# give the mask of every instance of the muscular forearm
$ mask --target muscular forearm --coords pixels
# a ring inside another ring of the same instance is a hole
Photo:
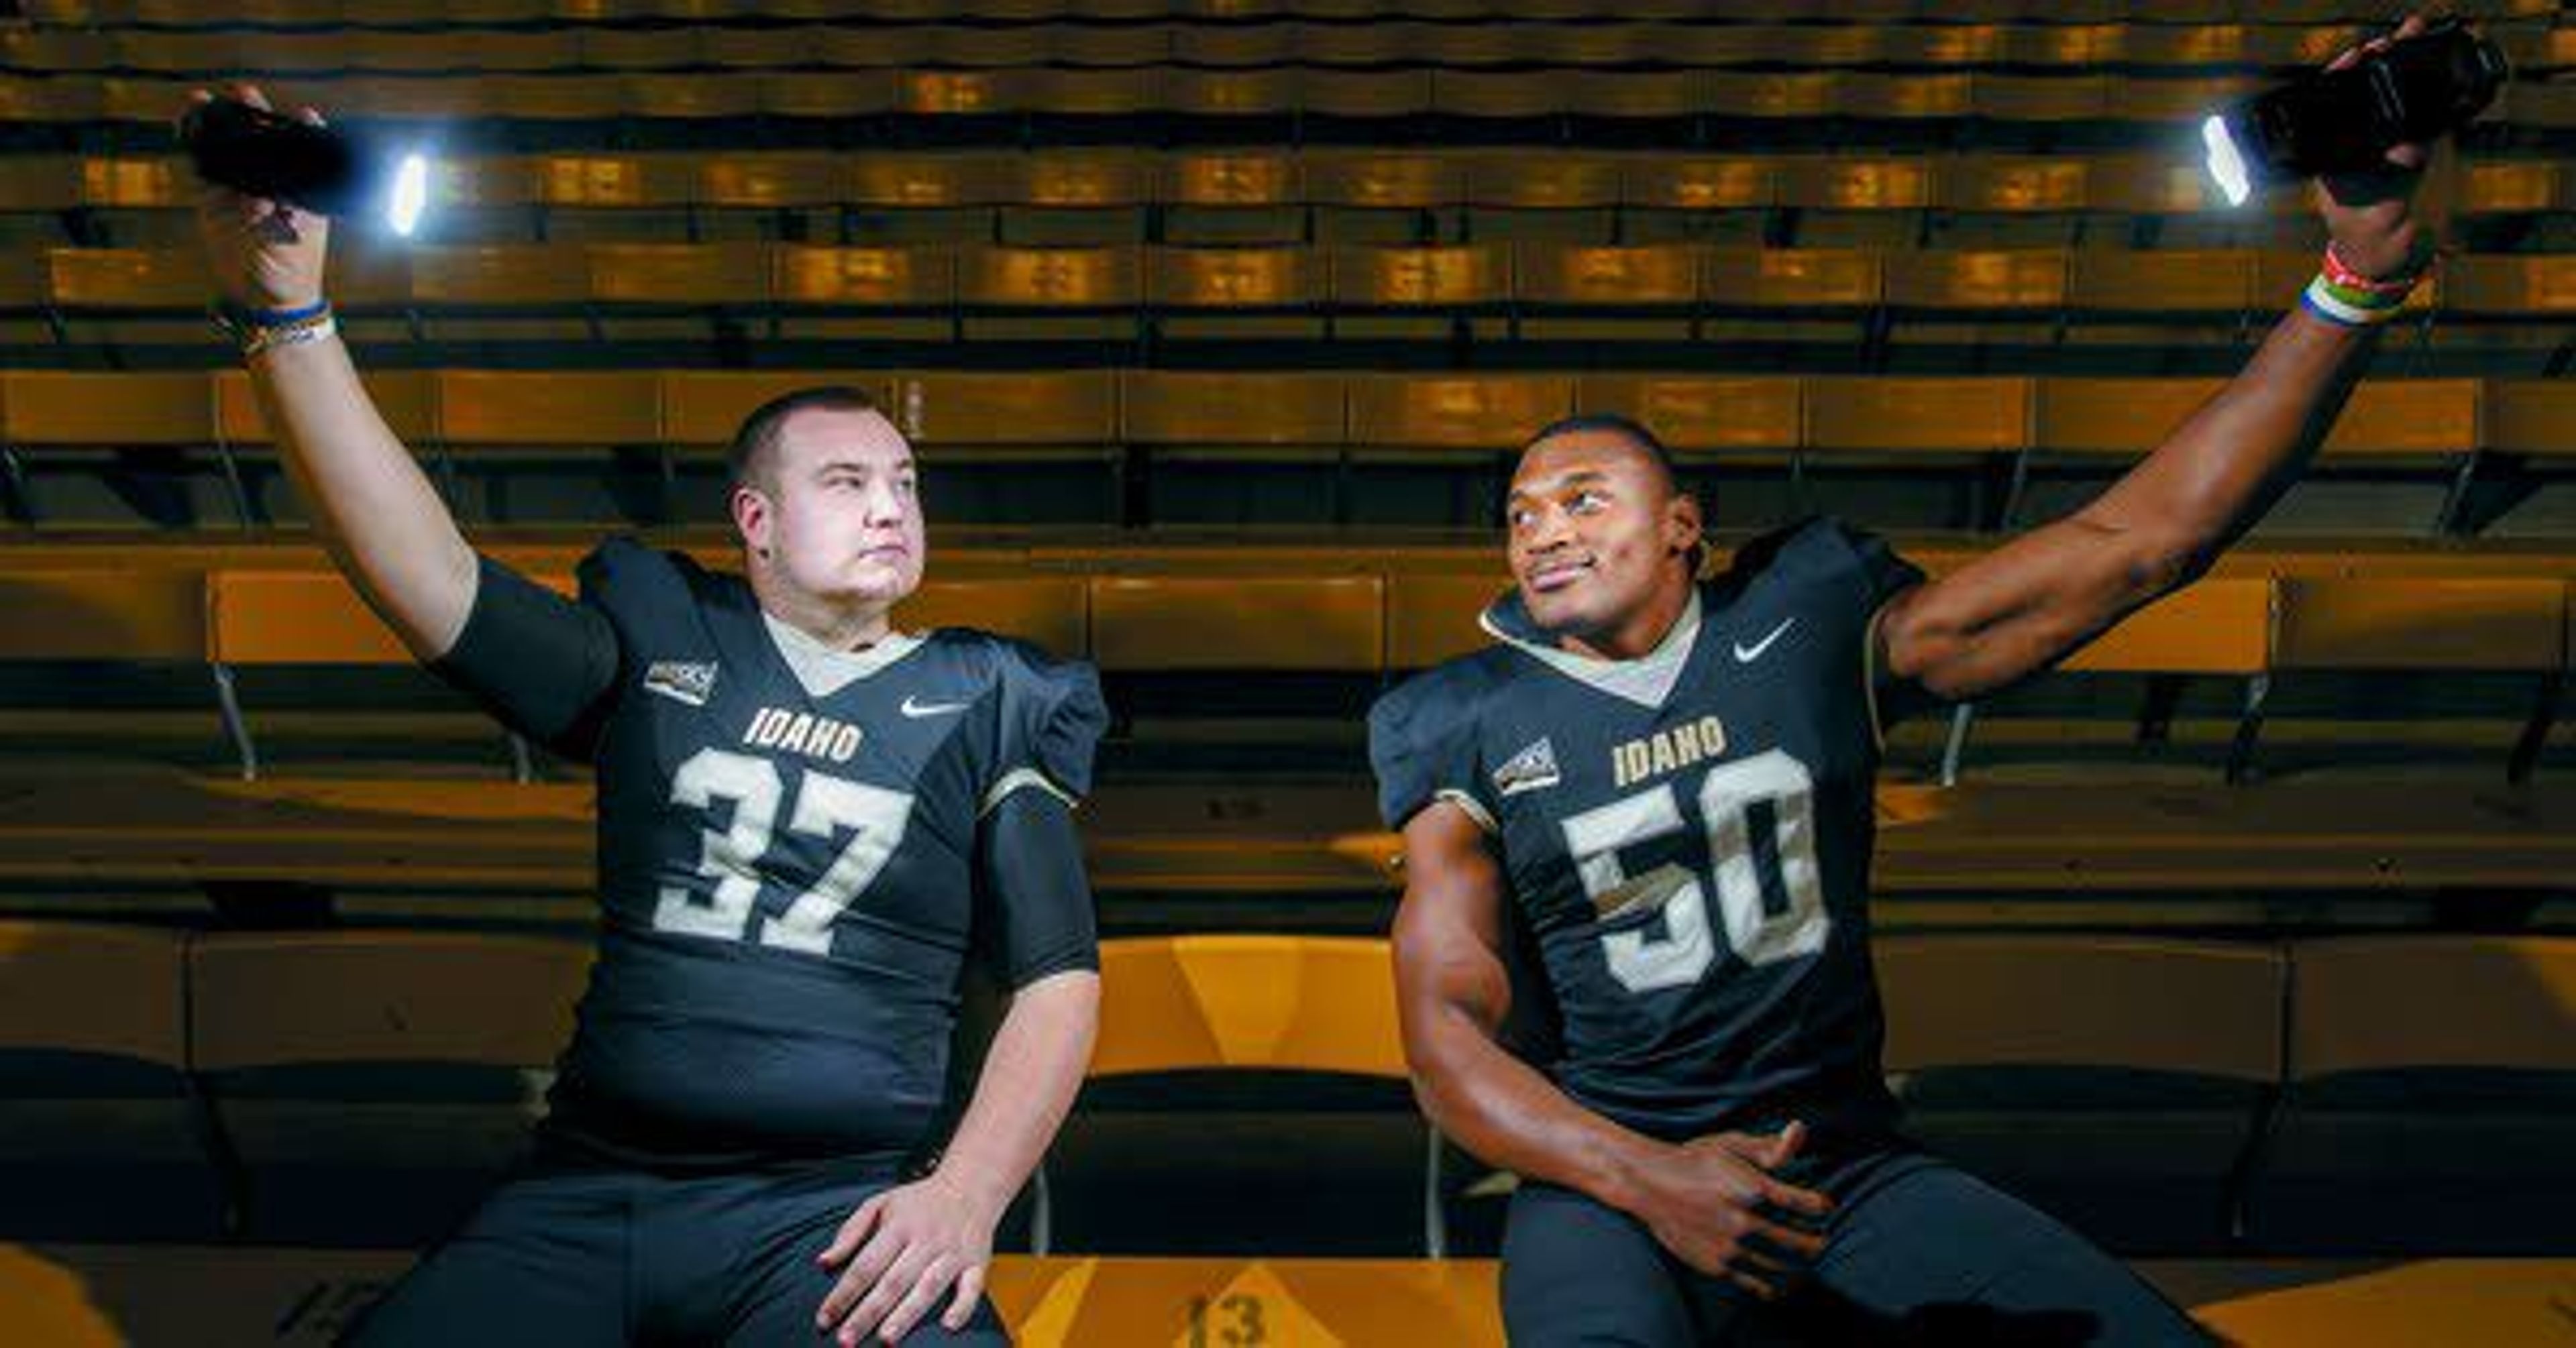
[[[268,349],[248,362],[255,388],[291,480],[342,570],[418,659],[432,660],[451,649],[471,609],[477,578],[476,560],[441,499],[370,400],[343,345],[337,338]]]
[[[2372,330],[2345,328],[2319,320],[2301,309],[2282,320],[2243,372],[2102,496],[2067,518],[2017,537],[1979,559],[1895,602],[1882,629],[1882,670],[1951,700],[1985,696],[2059,660],[2122,617],[2192,579],[2259,519],[2313,456],[2373,350]]]
[[[1050,975],[1015,991],[980,1073],[972,1100],[936,1172],[956,1185],[983,1210],[998,1217],[1043,1157],[1076,1094],[1088,1063],[1097,1026],[1099,975],[1083,970]]]
[[[1431,1012],[1411,1035],[1415,1091],[1422,1109],[1442,1133],[1482,1161],[1532,1179],[1576,1190],[1620,1210],[1632,1209],[1636,1175],[1661,1145],[1577,1104],[1543,1074],[1505,1050],[1492,1034],[1461,1009]]]
[[[2172,436],[2082,514],[2097,523],[2155,538],[2173,574],[2159,578],[2173,584],[2204,567],[2255,523],[2305,467],[2322,442],[2375,349],[2377,329],[2345,327],[2319,319],[2301,307],[2285,316],[2239,375],[2179,427]]]

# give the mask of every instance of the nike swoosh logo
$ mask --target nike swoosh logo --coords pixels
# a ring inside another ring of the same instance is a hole
[[[1749,647],[1739,642],[1733,645],[1734,658],[1740,663],[1751,663],[1765,653],[1769,647],[1791,628],[1797,620],[1794,615],[1784,621],[1759,642]]]
[[[969,704],[964,702],[942,703],[920,703],[908,694],[900,706],[901,714],[908,718],[919,719],[960,712]]]

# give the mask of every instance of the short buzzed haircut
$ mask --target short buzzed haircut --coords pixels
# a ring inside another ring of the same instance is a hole
[[[855,386],[829,385],[796,390],[769,400],[747,416],[735,434],[726,452],[730,488],[753,487],[766,489],[774,485],[772,475],[774,452],[783,423],[794,413],[813,409],[854,412],[879,411],[876,399],[866,391]]]
[[[1616,413],[1586,413],[1561,418],[1541,428],[1522,445],[1523,454],[1543,441],[1563,435],[1591,432],[1603,432],[1619,437],[1643,453],[1657,471],[1667,492],[1676,495],[1681,489],[1680,473],[1669,448],[1642,423]]]

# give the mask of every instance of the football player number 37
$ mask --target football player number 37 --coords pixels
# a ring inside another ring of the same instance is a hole
[[[1803,762],[1775,750],[1710,770],[1697,793],[1698,813],[1707,831],[1714,883],[1726,943],[1746,964],[1759,965],[1820,950],[1830,924],[1822,902],[1812,824],[1812,777]],[[1714,960],[1716,949],[1701,875],[1688,875],[1661,906],[1665,931],[1657,938],[1638,925],[1602,936],[1609,971],[1633,993],[1696,983]],[[1567,818],[1561,823],[1585,890],[1596,900],[1628,882],[1618,852],[1687,828],[1674,787],[1667,781],[1652,789]],[[1756,848],[1756,806],[1768,803],[1773,847]],[[1776,885],[1766,885],[1762,868],[1776,861]],[[1775,910],[1765,891],[1776,892],[1782,901]]]
[[[734,802],[730,825],[723,831],[705,830],[698,874],[714,883],[700,894],[680,885],[662,888],[654,914],[654,928],[726,940],[744,939],[759,891],[758,861],[771,845],[784,790],[778,768],[767,759],[710,748],[693,755],[673,774],[673,803],[710,811],[719,797]],[[834,920],[866,889],[900,844],[915,797],[838,778],[808,769],[788,820],[788,829],[827,841],[846,829],[852,836],[829,868],[779,915],[762,919],[759,940],[766,945],[820,955],[829,954]]]

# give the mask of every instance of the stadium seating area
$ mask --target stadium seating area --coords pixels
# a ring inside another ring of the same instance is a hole
[[[1636,415],[1672,441],[1725,549],[1811,509],[1880,529],[1937,573],[2088,497],[2219,387],[2311,272],[2320,231],[2296,193],[2217,210],[2189,158],[2197,113],[2334,52],[2393,7],[2344,0],[495,0],[26,0],[0,27],[0,1188],[0,1329],[11,1342],[327,1342],[521,1145],[586,967],[593,809],[586,772],[517,742],[409,664],[306,531],[247,380],[211,327],[189,177],[166,128],[191,87],[237,76],[443,156],[419,241],[341,226],[332,291],[370,389],[481,546],[559,589],[599,537],[627,531],[725,565],[720,449],[750,407],[815,382],[868,389],[924,453],[935,560],[905,625],[974,624],[1097,662],[1116,717],[1084,828],[1108,946],[1103,1039],[1082,1104],[1020,1213],[992,1293],[1025,1343],[1495,1343],[1496,1177],[1427,1131],[1402,1081],[1383,938],[1401,877],[1373,806],[1358,718],[1390,681],[1475,645],[1474,614],[1504,584],[1494,514],[1511,453],[1537,425],[1579,409]],[[2517,75],[2439,180],[2455,248],[2383,349],[2308,480],[2219,568],[2032,685],[1896,732],[1880,792],[1878,966],[1890,1007],[1889,1068],[1923,1137],[2129,1255],[2208,1324],[2248,1344],[2548,1341],[2565,1332],[2576,1185],[2576,815],[2567,688],[2576,648],[2575,29],[2545,0],[2479,0]]]

